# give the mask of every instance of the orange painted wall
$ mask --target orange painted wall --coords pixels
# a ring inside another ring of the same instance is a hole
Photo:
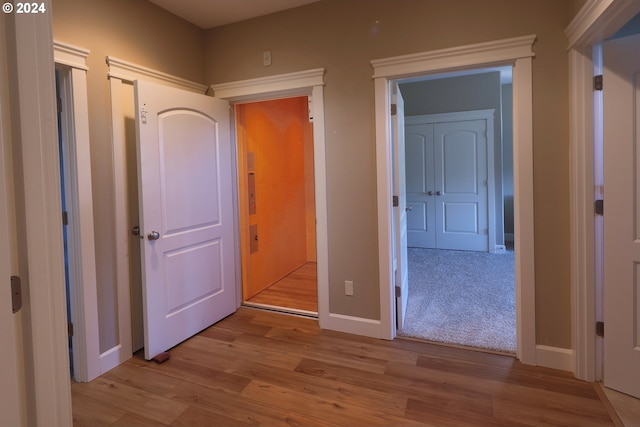
[[[308,261],[315,261],[315,204],[313,198],[313,152],[312,129],[308,119],[307,97],[293,98],[237,105],[236,110],[240,165],[241,222],[243,243],[243,298],[247,300]],[[255,161],[255,180],[256,214],[249,214],[248,208],[247,153],[253,153]],[[258,224],[258,251],[249,254],[249,225]]]

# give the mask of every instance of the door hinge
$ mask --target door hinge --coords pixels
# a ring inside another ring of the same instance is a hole
[[[391,115],[393,116],[397,115],[397,104],[391,104]]]
[[[57,113],[62,113],[63,109],[62,99],[59,97],[57,97]]]
[[[400,298],[402,295],[402,288],[399,286],[395,286],[395,294],[396,298]]]
[[[603,75],[596,75],[598,76],[594,76],[594,90],[597,91],[602,91],[603,89]]]
[[[595,201],[595,214],[598,215],[603,215],[604,203],[605,202],[601,199]]]
[[[69,337],[73,337],[74,335],[74,327],[73,323],[69,322],[68,323],[68,335]]]
[[[18,312],[22,307],[21,281],[19,277],[15,276],[11,276],[10,279],[11,289],[12,311],[14,313]]]
[[[600,337],[604,337],[604,322],[602,321],[598,321],[600,322],[596,322],[596,336]]]
[[[69,225],[68,224],[68,213],[67,211],[63,211],[62,214],[62,224],[65,226]]]
[[[311,96],[308,96],[308,119],[310,123],[313,123],[314,119],[313,108],[313,101]]]
[[[396,195],[395,194],[392,198],[392,201],[393,207],[398,207],[399,205],[399,197]]]

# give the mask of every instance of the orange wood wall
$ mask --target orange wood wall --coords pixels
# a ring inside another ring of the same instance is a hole
[[[315,217],[312,127],[308,120],[307,97],[300,97],[238,105],[236,111],[239,148],[241,216],[243,247],[243,298],[247,300],[308,261],[315,261]],[[248,210],[247,165],[247,153],[254,153],[255,163],[256,213],[250,215]],[[258,252],[249,253],[249,225],[258,224]]]

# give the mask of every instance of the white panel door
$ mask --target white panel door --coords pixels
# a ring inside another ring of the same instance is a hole
[[[234,312],[236,308],[236,273],[234,253],[234,220],[229,108],[226,101],[143,81],[135,81],[136,124],[138,141],[139,179],[143,274],[143,303],[145,335],[145,358],[150,359],[163,352]]]
[[[488,218],[487,151],[486,119],[443,123],[437,123],[434,128],[434,173],[436,221],[436,237],[437,247],[443,249],[489,251]]]
[[[407,243],[407,212],[409,208],[406,199],[405,148],[404,103],[398,84],[394,83],[394,89],[396,109],[396,113],[392,118],[393,137],[394,179],[394,193],[398,198],[398,204],[394,208],[395,230],[395,273],[397,294],[396,302],[397,329],[403,328],[408,300],[408,266]]]
[[[604,160],[604,179],[606,207],[604,218],[604,314],[606,328],[604,358],[604,382],[606,386],[640,398],[640,168],[640,53],[640,34],[604,43]]]
[[[433,131],[434,125],[430,123],[426,124],[410,124],[405,126],[406,180],[407,203],[411,210],[407,213],[408,247],[436,248],[435,231],[435,201],[433,163],[434,148],[433,137]]]

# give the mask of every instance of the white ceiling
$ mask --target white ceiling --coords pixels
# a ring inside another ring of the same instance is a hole
[[[207,29],[264,15],[309,4],[320,0],[148,0],[158,6],[196,25],[203,29]]]

